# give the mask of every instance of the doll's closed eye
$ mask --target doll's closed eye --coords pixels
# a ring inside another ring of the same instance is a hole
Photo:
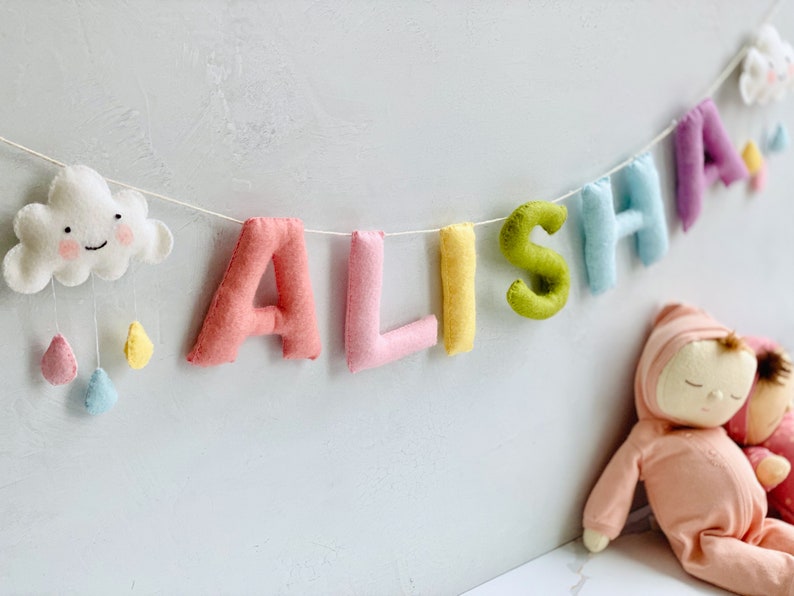
[[[730,396],[732,399],[739,400],[743,399],[743,396],[739,396],[732,394],[730,394]]]
[[[685,383],[691,386],[696,387],[703,387],[703,384],[699,384],[692,382],[688,380],[685,380]]]

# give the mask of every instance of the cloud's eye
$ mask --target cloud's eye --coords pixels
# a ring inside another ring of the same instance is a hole
[[[732,394],[730,394],[730,396],[732,399],[739,400],[743,399],[743,396],[739,396]]]
[[[774,69],[774,64],[770,59],[768,63],[770,69]]]
[[[69,233],[71,232],[71,227],[67,226],[64,230],[64,232],[68,234]]]
[[[122,217],[122,215],[118,213],[114,215],[116,220],[120,220]]]
[[[699,384],[692,382],[688,380],[685,380],[685,383],[691,386],[696,387],[703,387],[703,384]]]

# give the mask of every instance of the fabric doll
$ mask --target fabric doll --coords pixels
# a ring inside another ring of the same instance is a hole
[[[761,338],[747,338],[747,342],[756,352],[758,363],[756,379],[747,402],[726,425],[729,436],[742,446],[761,484],[768,492],[768,504],[787,522],[794,523],[794,476],[790,475],[791,461],[794,457],[794,414],[791,410],[791,401],[794,396],[794,380],[791,375],[791,362],[789,356],[773,341]]]
[[[767,517],[766,495],[746,457],[722,427],[744,404],[752,385],[757,365],[754,352],[728,329],[700,310],[684,305],[669,305],[657,316],[638,363],[635,378],[635,402],[639,420],[607,466],[588,499],[583,515],[584,545],[592,552],[603,550],[625,525],[638,479],[644,481],[650,505],[677,558],[688,573],[716,585],[742,594],[763,596],[794,595],[794,526]]]

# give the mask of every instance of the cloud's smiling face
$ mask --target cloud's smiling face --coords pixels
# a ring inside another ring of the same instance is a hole
[[[58,254],[66,261],[73,261],[82,257],[89,258],[89,253],[109,248],[108,252],[113,252],[113,247],[110,243],[115,240],[121,248],[128,247],[134,243],[135,237],[133,227],[137,227],[145,217],[145,205],[142,212],[137,197],[120,193],[111,200],[116,205],[103,201],[88,202],[89,197],[85,195],[72,198],[68,205],[53,205],[51,200],[52,214],[52,225],[57,225],[56,220],[64,224],[58,244]],[[104,253],[95,255],[94,262],[104,261]]]
[[[3,267],[5,278],[11,288],[21,293],[34,293],[44,288],[52,276],[65,285],[72,286],[82,284],[92,272],[104,279],[112,280],[120,278],[128,268],[130,259],[135,258],[151,263],[161,262],[170,252],[173,240],[169,229],[160,221],[147,219],[148,204],[140,193],[126,189],[112,196],[104,178],[86,166],[70,166],[60,171],[51,185],[48,204],[33,203],[21,208],[14,221],[14,230],[20,241],[5,257]]]
[[[778,38],[774,38],[764,45],[760,49],[767,61],[766,70],[766,82],[768,86],[775,88],[777,93],[784,94],[794,78],[794,53],[790,44],[784,42]]]
[[[770,25],[765,25],[760,29],[758,38],[754,46],[750,48],[743,64],[743,71],[740,77],[740,92],[745,103],[749,105],[755,103],[764,104],[771,100],[781,100],[789,88],[794,87],[794,50],[791,45],[781,39],[776,29]]]

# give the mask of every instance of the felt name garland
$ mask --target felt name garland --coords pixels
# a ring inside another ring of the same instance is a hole
[[[120,279],[133,259],[156,265],[169,255],[174,241],[165,223],[147,218],[148,209],[143,193],[242,224],[242,230],[222,280],[210,304],[201,329],[187,360],[197,366],[212,366],[235,361],[240,346],[249,336],[275,334],[281,336],[284,359],[317,359],[321,344],[303,234],[332,232],[305,230],[300,219],[256,217],[243,221],[103,177],[86,166],[70,166],[0,136],[0,141],[63,167],[51,184],[47,204],[33,203],[22,208],[14,219],[14,231],[19,241],[3,259],[3,276],[12,291],[36,293],[57,281],[66,286],[79,285],[95,275],[106,280]],[[519,206],[506,218],[399,234],[434,232],[439,233],[445,352],[451,356],[474,349],[476,313],[476,226],[503,221],[498,243],[505,259],[537,281],[531,286],[519,277],[506,290],[506,302],[518,315],[535,320],[549,319],[566,306],[571,282],[568,263],[562,255],[529,239],[537,225],[555,235],[567,222],[567,208],[557,203],[572,196],[581,195],[585,266],[590,292],[600,294],[616,286],[615,250],[619,240],[633,235],[638,256],[646,267],[660,260],[668,250],[668,233],[659,175],[649,150],[674,133],[676,181],[676,210],[686,232],[698,221],[705,190],[719,180],[726,186],[750,178],[753,189],[762,191],[767,177],[766,155],[786,150],[790,138],[782,123],[760,145],[748,141],[741,153],[734,147],[712,100],[708,97],[658,135],[640,153],[615,167],[598,179],[551,201],[530,201]],[[380,305],[385,232],[355,230],[351,236],[344,346],[351,373],[378,367],[437,344],[438,320],[431,314],[388,331],[381,331]],[[747,105],[781,99],[794,83],[794,52],[771,25],[762,26],[754,43],[742,49],[709,89],[710,96],[743,59],[738,91]],[[56,333],[41,361],[42,376],[52,384],[70,383],[77,375],[77,362],[65,336]],[[86,407],[91,414],[108,410],[118,398],[114,386],[99,364],[99,343],[97,338],[97,368],[87,384]],[[154,348],[141,323],[133,321],[123,350],[130,366],[138,370],[148,363]],[[254,306],[258,283],[272,260],[279,299],[275,305]],[[628,208],[616,214],[611,176],[623,176]],[[112,195],[108,181],[126,188]]]

